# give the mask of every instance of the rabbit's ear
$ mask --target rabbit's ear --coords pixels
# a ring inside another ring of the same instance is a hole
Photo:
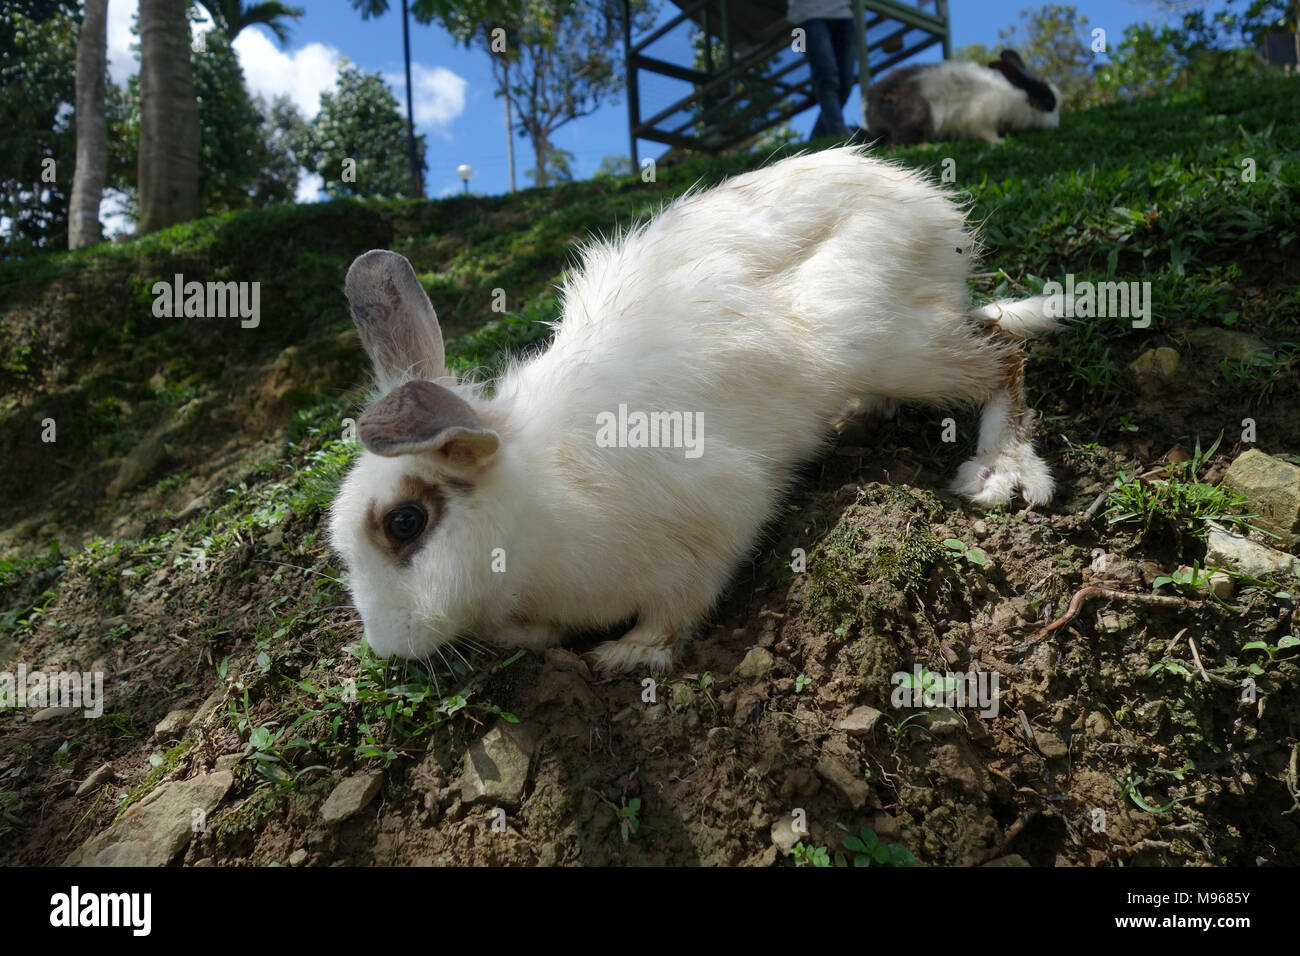
[[[387,457],[434,451],[453,464],[461,466],[482,466],[487,464],[499,449],[500,437],[496,432],[483,426],[469,404],[445,387],[426,381],[410,381],[394,389],[366,410],[357,421],[359,436],[364,447],[373,453]]]
[[[399,254],[384,250],[372,250],[357,258],[348,270],[345,290],[362,344],[371,359],[381,391],[386,392],[407,379],[437,379],[447,375],[443,339],[435,313],[408,260]]]
[[[1017,52],[1007,48],[1000,54],[1000,60],[989,64],[989,67],[1001,73],[1011,84],[1025,92],[1032,106],[1044,112],[1050,113],[1057,108],[1058,100],[1056,95],[1048,84],[1039,79],[1030,72]]]

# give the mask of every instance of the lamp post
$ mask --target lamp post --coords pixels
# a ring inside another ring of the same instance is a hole
[[[463,182],[465,194],[468,194],[468,189],[469,181],[473,174],[473,170],[471,166],[467,164],[460,164],[457,169],[457,173]]]

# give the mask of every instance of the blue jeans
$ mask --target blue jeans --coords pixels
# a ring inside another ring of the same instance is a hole
[[[812,138],[830,135],[847,136],[849,132],[843,118],[843,108],[852,90],[856,69],[856,48],[854,20],[850,18],[830,19],[814,18],[799,24],[806,31],[806,49],[812,73],[812,88],[820,108],[820,114],[811,133]]]

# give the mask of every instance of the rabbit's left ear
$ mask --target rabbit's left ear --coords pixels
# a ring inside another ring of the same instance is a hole
[[[399,254],[384,250],[372,250],[357,258],[348,270],[345,290],[362,344],[372,361],[380,389],[385,393],[408,379],[427,380],[441,378],[447,375],[442,334],[433,308],[407,259]]]
[[[464,467],[482,467],[490,461],[500,447],[500,437],[496,432],[483,426],[469,404],[447,388],[429,381],[410,381],[394,389],[366,410],[357,421],[358,434],[364,447],[372,453],[387,457],[426,452],[436,453],[450,463]]]

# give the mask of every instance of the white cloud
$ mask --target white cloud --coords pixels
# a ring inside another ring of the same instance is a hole
[[[265,33],[255,29],[246,29],[236,39],[233,46],[240,60],[250,93],[260,94],[269,99],[278,94],[286,94],[307,118],[314,117],[320,107],[320,94],[333,88],[336,82],[342,57],[337,49],[318,43],[310,43],[294,51],[282,51]]]
[[[412,63],[412,72],[414,92],[413,109],[415,124],[422,127],[443,126],[449,124],[463,113],[465,108],[467,80],[448,69],[440,66],[430,68],[418,63]],[[384,76],[394,89],[404,112],[405,90],[404,73],[389,73]]]
[[[295,203],[307,203],[319,201],[327,198],[324,189],[324,179],[319,174],[300,169],[300,177],[295,196]]]
[[[109,70],[112,80],[119,85],[124,85],[129,77],[139,71],[139,63],[135,54],[131,52],[130,45],[137,40],[130,30],[138,5],[138,0],[109,0],[107,16],[107,49]]]

